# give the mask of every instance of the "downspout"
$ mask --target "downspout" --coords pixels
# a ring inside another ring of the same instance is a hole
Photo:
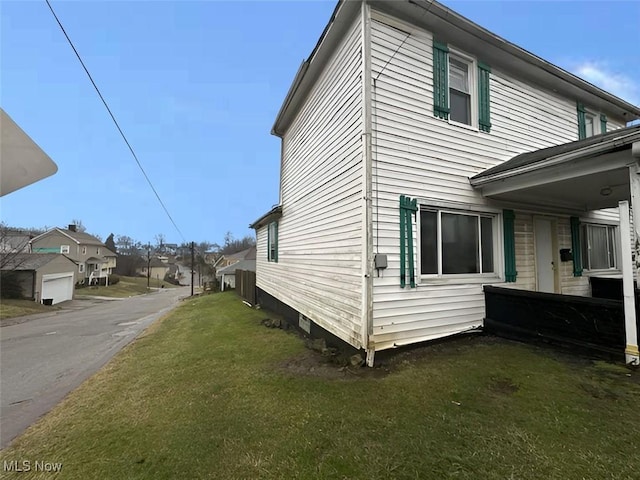
[[[362,139],[363,156],[363,189],[362,238],[363,242],[362,257],[363,286],[362,291],[362,344],[366,352],[366,364],[371,368],[374,363],[375,346],[371,339],[373,331],[372,319],[373,315],[373,236],[372,213],[372,132],[371,100],[372,96],[371,45],[370,6],[364,0],[361,5],[362,79],[362,96],[363,128]]]

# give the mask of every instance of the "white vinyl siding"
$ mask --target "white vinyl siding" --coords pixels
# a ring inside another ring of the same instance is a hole
[[[267,226],[257,231],[257,286],[352,345],[361,347],[362,297],[362,257],[364,249],[362,234],[362,196],[363,174],[361,135],[362,131],[362,58],[360,16],[358,17],[317,81],[283,138],[282,153],[281,190],[282,217],[278,221],[278,262],[267,262]]]
[[[376,350],[437,338],[469,330],[482,325],[484,314],[484,298],[481,281],[443,279],[441,283],[423,280],[414,288],[400,288],[399,229],[399,198],[401,194],[417,199],[421,205],[458,205],[471,211],[488,207],[486,200],[470,186],[468,178],[522,153],[577,140],[576,100],[564,98],[552,92],[531,86],[491,65],[490,82],[491,133],[478,132],[433,116],[432,34],[407,25],[403,32],[398,21],[390,28],[383,15],[375,14],[372,22],[373,132],[373,215],[374,253],[387,254],[388,268],[374,278],[373,305],[373,340]],[[533,229],[531,215],[516,212],[515,225],[516,269],[518,274],[516,283],[499,285],[535,290],[535,258],[533,250]],[[563,262],[559,276],[562,293],[589,294],[588,278],[573,276],[571,262]],[[557,220],[560,248],[571,248],[568,215]],[[415,249],[419,249],[417,228],[414,224]],[[609,128],[616,124],[609,118]]]

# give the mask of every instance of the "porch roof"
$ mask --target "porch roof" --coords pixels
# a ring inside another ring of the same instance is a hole
[[[618,201],[630,199],[629,168],[640,156],[640,124],[580,140],[519,155],[506,162],[486,170],[470,178],[470,183],[486,197],[506,202],[554,207],[576,211],[586,211],[604,208],[618,207]]]
[[[107,263],[107,260],[103,258],[93,257],[91,257],[86,260],[86,263],[94,264],[98,264]]]

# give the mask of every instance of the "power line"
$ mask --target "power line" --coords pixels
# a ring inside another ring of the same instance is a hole
[[[79,61],[110,116],[116,127],[130,151],[134,159],[166,214],[184,242],[187,241],[171,215],[151,181],[140,162],[136,154],[112,112],[103,96],[88,70],[74,45],[48,0],[45,1],[59,26]]]

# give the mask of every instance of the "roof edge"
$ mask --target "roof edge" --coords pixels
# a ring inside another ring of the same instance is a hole
[[[415,15],[412,15],[411,8],[420,8],[437,17],[447,24],[460,29],[486,43],[539,70],[546,79],[538,80],[553,91],[552,78],[556,78],[564,85],[562,94],[569,97],[573,96],[572,89],[584,92],[585,96],[589,95],[632,115],[631,119],[626,117],[627,122],[640,118],[640,107],[633,104],[532,53],[512,42],[490,31],[446,6],[434,0],[409,0],[390,2],[382,0],[367,0],[355,1],[339,0],[331,17],[309,57],[301,65],[276,117],[271,133],[281,138],[291,122],[291,108],[295,106],[299,93],[303,99],[315,82],[306,82],[309,70],[315,69],[320,52],[327,48],[329,43],[327,38],[333,29],[332,28],[344,13],[343,5],[349,6],[366,2],[374,8],[397,17],[398,10],[403,13],[398,18],[408,21],[407,17],[415,19],[412,23],[420,28],[427,28],[416,23]],[[317,68],[324,68],[322,62]]]
[[[268,212],[249,225],[249,227],[256,230],[273,221],[279,219],[282,215],[282,205],[277,205]]]
[[[586,139],[570,142],[556,146],[549,147],[531,152],[520,154],[507,161],[486,170],[468,179],[472,187],[479,187],[511,176],[537,170],[551,163],[557,164],[565,162],[584,155],[597,155],[613,147],[623,147],[634,143],[640,140],[640,127],[636,126],[610,132]],[[546,150],[554,153],[530,162],[510,168],[504,168],[505,164],[519,158],[523,158]],[[561,151],[555,152],[559,147],[567,147]],[[612,135],[615,131],[616,135]]]

